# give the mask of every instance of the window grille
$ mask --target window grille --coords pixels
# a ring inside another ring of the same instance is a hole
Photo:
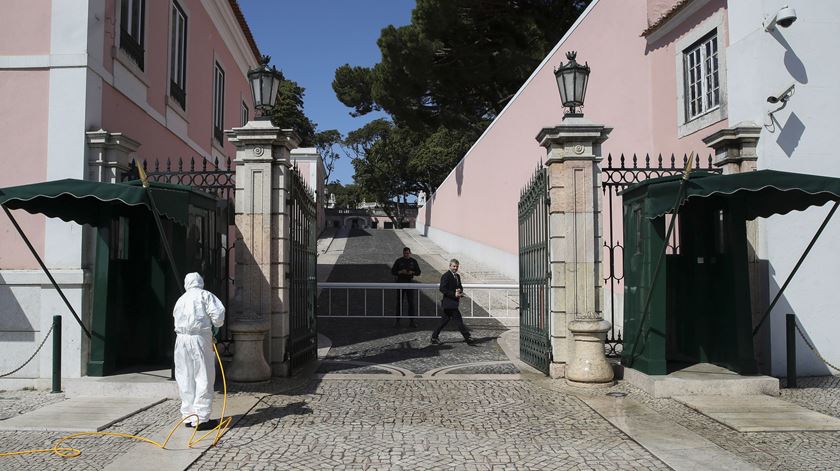
[[[686,122],[696,118],[720,106],[720,88],[717,35],[716,30],[684,51],[686,95]]]

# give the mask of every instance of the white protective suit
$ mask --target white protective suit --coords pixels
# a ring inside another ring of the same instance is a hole
[[[185,292],[176,302],[173,312],[175,331],[177,335],[174,352],[175,374],[182,402],[181,413],[184,418],[194,414],[199,417],[190,419],[193,425],[208,421],[210,417],[213,395],[213,387],[215,380],[215,362],[211,326],[221,327],[224,323],[225,309],[222,303],[215,295],[203,289],[204,283],[202,277],[197,273],[188,273],[185,278],[184,284]]]

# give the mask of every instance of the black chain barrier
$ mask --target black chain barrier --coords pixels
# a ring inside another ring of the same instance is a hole
[[[11,375],[21,370],[32,361],[39,352],[49,337],[53,330],[53,326],[51,326],[49,330],[43,339],[41,343],[34,352],[22,365],[8,373],[0,374],[0,378],[6,377]]]

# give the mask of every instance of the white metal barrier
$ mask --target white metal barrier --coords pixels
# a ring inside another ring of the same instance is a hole
[[[422,283],[360,283],[338,282],[318,282],[318,317],[365,318],[395,318],[399,316],[408,316],[407,301],[398,302],[399,290],[412,290],[412,303],[417,317],[422,318],[440,317],[442,311],[440,303],[442,297],[438,284]],[[465,318],[492,318],[497,319],[508,325],[518,323],[519,315],[519,284],[463,284],[464,296],[461,300],[460,311]]]

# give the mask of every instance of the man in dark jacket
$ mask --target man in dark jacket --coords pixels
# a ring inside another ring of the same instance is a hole
[[[411,251],[409,247],[404,247],[403,252],[403,256],[397,259],[392,266],[391,272],[397,283],[408,283],[412,282],[413,278],[421,274],[420,266],[415,259],[411,257]],[[401,316],[403,311],[402,307],[404,297],[408,306],[407,313],[410,318],[409,323],[409,327],[416,327],[413,318],[415,316],[414,293],[412,289],[400,289],[397,294],[396,315]],[[394,326],[399,326],[399,318],[396,318]]]
[[[471,334],[464,324],[459,308],[460,298],[464,296],[460,275],[457,273],[459,268],[459,261],[456,259],[451,259],[449,265],[449,270],[441,276],[439,289],[443,296],[442,302],[443,314],[443,320],[433,333],[431,339],[431,344],[440,344],[439,335],[441,331],[448,323],[451,319],[455,320],[458,329],[464,338],[465,342],[472,343]]]

